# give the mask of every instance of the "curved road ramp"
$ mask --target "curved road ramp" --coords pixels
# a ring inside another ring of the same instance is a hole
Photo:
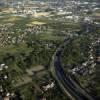
[[[63,44],[59,46],[57,50],[55,52],[52,58],[51,66],[51,70],[52,74],[57,81],[60,87],[67,96],[72,100],[94,100],[94,98],[92,97],[83,89],[76,83],[75,84],[74,80],[72,80],[70,76],[66,76],[66,74],[64,72],[60,62],[60,58],[62,50],[65,45],[70,42],[70,39],[68,39],[68,40],[63,43]]]

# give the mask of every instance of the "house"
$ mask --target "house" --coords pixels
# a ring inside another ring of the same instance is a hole
[[[89,62],[85,62],[81,64],[84,66],[87,66],[87,63]]]
[[[49,89],[51,89],[55,86],[54,82],[50,82],[52,83],[42,86],[43,90],[46,91]]]
[[[9,100],[11,99],[7,96],[6,96],[2,99],[5,100]]]
[[[48,100],[46,98],[42,98],[41,100]]]

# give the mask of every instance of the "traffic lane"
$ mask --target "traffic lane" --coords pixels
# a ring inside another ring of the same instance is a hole
[[[62,82],[64,87],[72,94],[74,94],[72,95],[78,98],[78,100],[80,99],[81,100],[81,98],[75,94],[74,89],[72,92],[71,88],[72,89],[70,86],[70,82],[69,84],[68,79],[66,84],[65,80],[66,79],[61,77],[63,76],[64,78],[64,75],[62,71],[58,69],[61,67],[56,67],[55,70],[59,80]]]
[[[57,72],[56,73],[59,72],[59,74],[57,74],[60,77],[60,80],[62,80],[62,81],[65,87],[66,87],[66,85],[68,85],[67,88],[70,87],[71,90],[71,93],[73,93],[75,97],[76,96],[78,100],[89,100],[86,97],[77,90],[77,88],[73,84],[68,77],[65,77],[65,74],[64,73],[60,62],[60,53],[61,53],[61,51],[60,52],[57,52],[57,54],[55,58],[55,63],[54,63],[55,65],[54,65],[56,69],[55,69]],[[77,93],[77,95],[75,93]],[[64,82],[63,81],[64,81]],[[74,92],[73,92],[74,91]],[[78,96],[77,96],[78,95]],[[80,97],[79,97],[80,96]]]

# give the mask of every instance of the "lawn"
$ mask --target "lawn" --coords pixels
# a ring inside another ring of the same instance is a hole
[[[45,32],[47,33],[43,33],[39,35],[38,34],[38,38],[41,40],[48,40],[55,41],[60,40],[61,41],[65,38],[62,36],[63,37],[56,35],[52,34],[49,32]]]
[[[35,21],[31,22],[27,23],[29,24],[25,24],[28,26],[40,25],[42,25],[46,24],[46,23],[38,21]]]

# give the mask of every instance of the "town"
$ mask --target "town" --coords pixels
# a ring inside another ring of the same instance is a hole
[[[1,0],[0,3],[0,100],[68,100],[100,100],[100,83],[99,85],[100,79],[99,75],[100,65],[100,0]]]

